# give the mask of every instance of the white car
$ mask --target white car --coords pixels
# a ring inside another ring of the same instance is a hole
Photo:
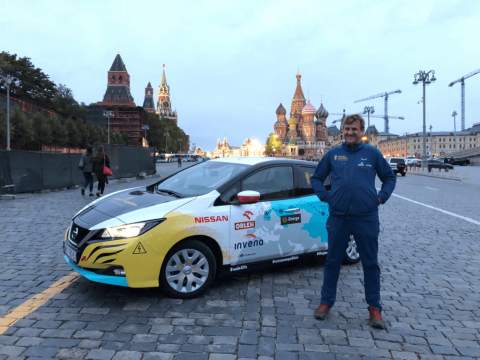
[[[125,190],[110,194],[91,203],[75,215],[66,233],[64,244],[65,260],[79,273],[90,280],[108,284],[132,287],[160,287],[170,296],[182,298],[194,297],[205,291],[220,270],[232,273],[254,269],[260,266],[269,266],[299,261],[306,257],[326,256],[328,241],[326,223],[329,213],[327,204],[320,201],[313,191],[310,183],[316,164],[307,161],[273,158],[224,158],[198,163],[149,186]],[[360,258],[352,237],[344,256],[347,263],[356,263]]]

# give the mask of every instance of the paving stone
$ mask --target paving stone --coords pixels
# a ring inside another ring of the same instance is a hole
[[[88,352],[88,350],[82,349],[72,349],[68,348],[70,349],[60,349],[57,354],[55,358],[64,359],[84,359],[85,356]]]
[[[139,360],[142,358],[142,354],[141,352],[133,351],[119,351],[114,355],[113,360]]]
[[[86,359],[91,360],[110,360],[114,357],[115,351],[111,350],[101,349],[92,349],[94,350],[90,350],[86,356]]]

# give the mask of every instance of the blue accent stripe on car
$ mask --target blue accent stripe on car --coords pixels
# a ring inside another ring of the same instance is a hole
[[[120,276],[100,275],[82,268],[78,266],[71,260],[65,255],[64,256],[65,261],[72,267],[73,271],[74,270],[87,279],[95,282],[112,285],[119,286],[128,287],[127,281],[126,277]]]

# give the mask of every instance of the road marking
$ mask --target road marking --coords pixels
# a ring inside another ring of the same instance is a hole
[[[439,208],[408,198],[400,195],[394,194],[391,195],[407,201],[420,205],[439,212],[458,218],[473,224],[478,225],[480,226],[480,221],[467,217]]]
[[[34,295],[23,303],[10,311],[6,314],[0,317],[0,335],[4,334],[8,328],[14,325],[18,321],[36,310],[44,304],[50,299],[60,293],[74,282],[78,277],[78,273],[72,272],[67,275],[54,282],[51,286],[40,293]]]
[[[439,189],[434,187],[426,186],[424,187],[427,189],[433,191],[438,191]]]

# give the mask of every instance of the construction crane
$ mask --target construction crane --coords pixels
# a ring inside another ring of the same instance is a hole
[[[385,133],[389,133],[389,126],[388,105],[388,100],[390,95],[396,94],[400,94],[402,91],[399,89],[393,91],[380,93],[375,95],[370,96],[366,98],[360,99],[353,102],[356,103],[361,102],[369,100],[383,97],[384,99],[384,129]]]
[[[405,117],[401,116],[394,116],[388,115],[388,119],[392,119],[405,120]],[[369,115],[369,118],[380,118],[385,119],[385,115]],[[338,116],[343,115],[345,114],[339,113],[330,113],[330,115],[334,115]],[[338,119],[332,122],[333,123],[343,120],[343,116],[341,119]],[[367,129],[370,125],[370,123],[368,120]]]
[[[478,70],[473,71],[454,81],[447,86],[451,87],[455,84],[459,82],[460,82],[461,86],[461,131],[465,130],[465,80],[479,73],[480,73],[480,69],[476,69]]]

